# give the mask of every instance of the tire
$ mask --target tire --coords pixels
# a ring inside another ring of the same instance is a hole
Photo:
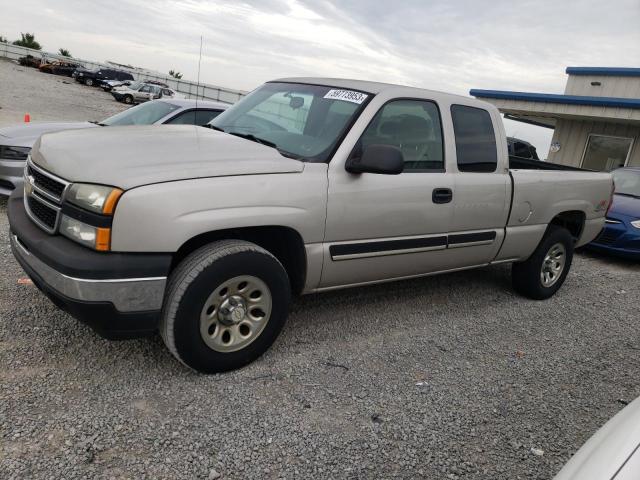
[[[133,102],[133,96],[128,94],[123,97],[123,102],[126,104],[132,104]]]
[[[160,326],[160,332],[165,344],[176,359],[196,371],[209,374],[238,369],[258,358],[274,343],[286,321],[291,294],[289,279],[283,266],[272,254],[255,244],[238,240],[225,240],[212,243],[193,252],[180,263],[171,275],[166,290]]]
[[[574,251],[574,242],[572,236],[566,229],[550,224],[540,243],[532,255],[525,261],[512,264],[512,283],[515,290],[520,294],[531,299],[542,300],[549,298],[555,294],[563,284],[570,269]]]
[[[84,81],[86,86],[93,86],[93,79],[89,78],[86,78]]]

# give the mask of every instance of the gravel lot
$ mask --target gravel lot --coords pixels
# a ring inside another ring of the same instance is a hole
[[[73,78],[42,73],[37,69],[21,66],[4,58],[0,58],[0,127],[23,122],[25,113],[30,113],[32,122],[61,121],[74,121],[101,120],[127,108],[127,106],[116,102],[111,95],[99,88],[90,88],[75,82]]]
[[[0,199],[0,414],[0,478],[179,478],[183,479],[308,478],[550,479],[577,448],[604,422],[640,393],[640,338],[637,331],[640,265],[584,254],[579,254],[565,286],[551,301],[535,302],[515,296],[510,287],[509,267],[505,266],[308,297],[296,301],[288,324],[274,347],[263,358],[239,372],[204,377],[187,370],[170,356],[159,338],[109,343],[53,306],[34,286],[21,281],[25,276],[9,251],[6,200]],[[27,110],[35,120],[79,120],[103,118],[123,108],[102,92],[0,61],[0,125],[20,121]]]
[[[395,478],[544,479],[552,477],[570,456],[599,426],[640,393],[640,339],[637,331],[640,266],[579,254],[565,286],[551,301],[535,302],[515,296],[509,287],[509,269],[505,266],[297,299],[288,325],[272,350],[257,362],[240,371],[214,376],[201,376],[188,371],[170,356],[158,338],[123,342],[108,342],[54,307],[34,286],[18,282],[24,275],[9,251],[5,200],[0,200],[0,366],[0,478],[265,478]],[[531,453],[532,448],[544,450],[542,457]]]

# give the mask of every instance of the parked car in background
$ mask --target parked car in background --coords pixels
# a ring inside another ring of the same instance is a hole
[[[614,190],[613,202],[608,211],[604,228],[598,237],[587,248],[627,258],[640,260],[640,167],[625,167],[613,171],[614,185]]]
[[[200,101],[182,99],[168,100],[162,99],[135,106],[99,122],[55,123],[29,123],[8,127],[0,128],[0,195],[10,195],[15,188],[21,188],[25,162],[33,144],[42,134],[71,129],[83,129],[101,126],[143,125],[160,124],[178,124],[205,125],[227,108],[229,104],[207,101]]]
[[[64,61],[59,60],[55,60],[55,61],[44,63],[39,66],[39,70],[42,72],[47,73],[58,75],[72,76],[73,72],[77,69],[81,67],[80,65],[75,63]]]
[[[605,424],[577,451],[553,480],[640,480],[640,397],[628,405]]]
[[[135,82],[136,81],[130,80],[121,81],[119,80],[104,80],[100,82],[100,86],[104,91],[109,92],[113,90],[114,88],[122,86],[128,86]]]
[[[512,156],[529,159],[535,160],[539,160],[536,149],[533,145],[526,141],[517,138],[511,137],[507,137],[507,144],[509,155]]]
[[[200,372],[213,373],[242,367],[264,353],[276,339],[287,318],[291,295],[358,286],[511,262],[514,290],[537,301],[551,297],[560,289],[570,270],[574,248],[592,240],[601,230],[612,190],[611,174],[570,168],[543,170],[545,162],[535,161],[536,169],[511,169],[501,117],[497,107],[474,99],[427,90],[362,81],[314,78],[274,80],[256,89],[210,123],[210,129],[179,126],[95,129],[84,132],[70,131],[41,136],[27,163],[24,190],[15,192],[8,201],[12,251],[33,282],[60,306],[110,339],[160,332],[170,352],[181,362]]]
[[[27,55],[19,58],[18,61],[20,65],[34,68],[38,68],[42,62],[42,59],[40,58],[35,57],[31,55]]]
[[[152,80],[145,80],[133,81],[129,80],[123,81],[111,80],[107,80],[101,82],[100,86],[106,91],[121,90],[120,86],[121,87],[129,87],[133,85],[144,84],[148,84],[157,85],[162,87],[169,88],[169,86],[163,82]]]
[[[134,83],[128,86],[121,86],[113,89],[111,93],[117,101],[127,103],[125,104],[142,103],[153,99],[166,98],[180,98],[183,96],[175,91],[165,86],[161,86],[157,84],[142,81]]]
[[[115,69],[105,68],[98,68],[90,70],[89,69],[79,68],[72,75],[75,79],[75,80],[88,86],[98,85],[101,81],[108,80],[117,80],[122,81],[135,79],[131,73]]]

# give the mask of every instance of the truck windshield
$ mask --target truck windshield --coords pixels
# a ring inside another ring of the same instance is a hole
[[[105,126],[140,125],[149,125],[153,124],[171,112],[180,108],[179,106],[163,101],[154,101],[141,104],[121,112],[98,123],[98,125]]]
[[[373,95],[363,92],[326,86],[285,83],[268,83],[255,90],[210,122],[209,127],[277,148],[283,155],[306,161],[326,162],[347,128],[350,126]]]

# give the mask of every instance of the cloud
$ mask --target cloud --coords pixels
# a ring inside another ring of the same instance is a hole
[[[178,0],[96,2],[81,0],[22,0],[3,5],[3,35],[13,39],[22,31],[33,31],[47,50],[67,48],[76,56],[98,60],[112,60],[166,72],[172,68],[185,73],[185,78],[196,78],[201,34],[204,38],[201,80],[230,88],[249,90],[269,79],[293,76],[349,77],[404,84],[464,94],[472,87],[532,91],[563,92],[565,80],[564,68],[569,65],[604,66],[636,66],[640,56],[640,3],[636,0],[599,1],[595,0],[486,1],[462,0],[437,1],[403,0],[392,2],[377,0]],[[537,137],[548,144],[549,134],[517,125],[518,130]],[[537,144],[542,152],[547,145]]]

